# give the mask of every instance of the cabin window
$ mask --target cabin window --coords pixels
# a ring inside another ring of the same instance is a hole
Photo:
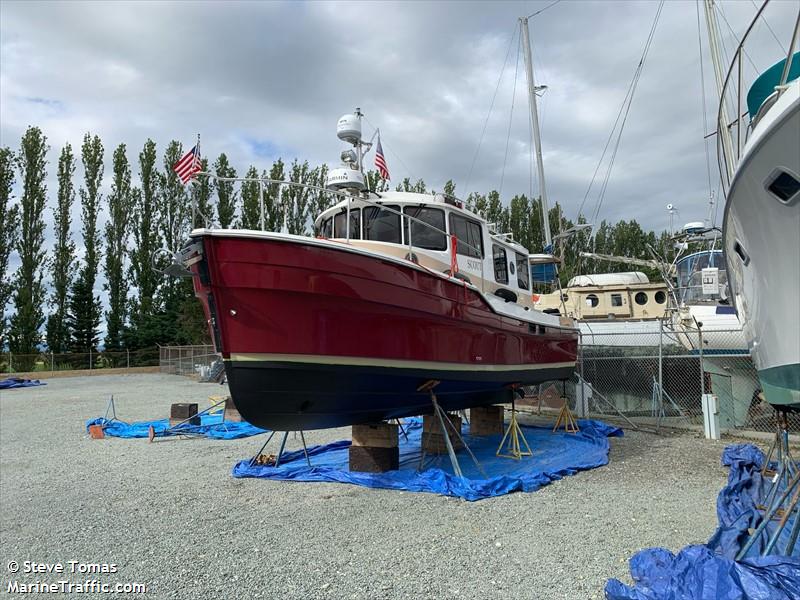
[[[445,218],[443,210],[434,208],[409,206],[404,208],[404,214],[417,219],[422,223],[404,219],[404,235],[407,244],[409,240],[409,221],[410,221],[410,238],[412,246],[425,249],[442,251],[447,249],[447,241],[445,231]]]
[[[586,297],[585,301],[587,306],[592,308],[596,308],[599,304],[599,299],[597,295],[593,294],[588,294]]]
[[[450,233],[458,238],[457,254],[470,257],[483,258],[483,251],[481,229],[480,223],[465,218],[452,212],[450,215]]]
[[[518,286],[522,289],[529,290],[530,275],[527,257],[521,254],[517,253],[515,257],[517,269],[517,280]]]
[[[364,215],[364,239],[369,240],[401,244],[401,236],[399,206],[395,205],[387,205],[386,208],[370,206],[363,209]],[[386,209],[392,209],[399,212],[393,212]]]
[[[319,232],[319,236],[325,238],[332,238],[332,218],[327,218],[322,221],[320,225]]]
[[[768,191],[778,198],[782,202],[788,204],[790,200],[800,192],[800,182],[793,176],[785,171],[779,169],[767,187]]]
[[[623,302],[622,295],[620,294],[611,294],[611,306],[614,307],[619,307],[623,306]]]
[[[492,247],[493,251],[493,259],[495,280],[499,283],[506,284],[508,283],[508,274],[506,252],[504,248],[494,243]]]
[[[657,304],[664,304],[666,301],[666,293],[663,291],[657,291],[654,298]]]
[[[635,294],[634,299],[636,303],[636,304],[641,306],[647,304],[648,300],[648,297],[646,293],[640,291]]]
[[[347,238],[347,232],[346,224],[347,216],[347,211],[345,210],[336,215],[335,215],[333,224],[334,232],[334,237],[339,238]],[[350,239],[361,239],[360,224],[361,220],[360,209],[351,209],[350,214],[350,226],[349,235]]]

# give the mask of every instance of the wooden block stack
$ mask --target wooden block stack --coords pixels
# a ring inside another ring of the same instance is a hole
[[[436,415],[423,415],[422,450],[428,454],[447,454],[447,447],[439,419]],[[445,423],[450,440],[455,452],[464,447],[460,439],[456,436],[452,429]],[[447,413],[447,417],[453,425],[457,431],[461,431],[462,418],[458,415]]]
[[[224,421],[229,422],[242,422],[243,420],[238,410],[233,402],[230,396],[226,398],[224,406]]]
[[[201,421],[200,417],[196,416],[198,412],[198,403],[176,403],[171,405],[170,416],[170,427],[171,427],[183,422],[193,425],[200,425]]]
[[[470,434],[476,436],[504,435],[504,407],[499,405],[492,406],[476,407],[470,408]]]
[[[399,469],[398,424],[379,423],[375,424],[352,425],[352,442],[349,452],[349,467],[351,471],[370,472],[382,472]]]

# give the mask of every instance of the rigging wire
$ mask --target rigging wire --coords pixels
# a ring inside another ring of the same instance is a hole
[[[509,145],[510,141],[513,118],[515,100],[519,66],[519,60],[521,44],[521,36],[519,39],[517,55],[516,59],[514,79],[512,91],[511,107],[509,119],[503,164],[498,192],[501,200],[504,180],[504,176],[507,162]]]
[[[699,4],[701,0],[696,0],[696,10],[698,39],[701,86],[703,129],[703,140],[706,162],[706,166],[708,182],[709,202],[710,202],[708,219],[712,228],[715,224],[715,219],[713,222],[711,212],[714,207],[714,200],[711,170],[711,162],[709,146],[709,141],[705,136],[708,130],[707,105],[703,58],[702,33],[700,15],[700,9]]]
[[[527,18],[529,19],[534,17],[540,14],[545,11],[561,2],[561,0],[556,0],[550,4],[526,17]]]
[[[774,39],[782,50],[783,54],[787,54],[787,49],[783,45],[769,24],[765,17],[763,13],[761,13],[760,18],[761,18]],[[750,0],[754,8],[758,9],[758,6],[754,0]]]
[[[468,196],[469,186],[473,172],[486,131],[487,127],[495,102],[513,43],[516,38],[519,31],[519,25],[516,24],[510,40],[505,59],[503,64],[486,118],[482,129],[477,148],[473,157],[469,172],[464,189],[464,195],[465,201]]]
[[[616,133],[617,136],[595,206],[591,223],[595,222],[599,214],[621,140],[622,135],[643,68],[653,40],[664,4],[664,0],[660,1],[654,20],[647,38],[643,52],[634,74],[612,130],[607,141],[599,162],[578,212],[579,219],[585,202],[590,192],[607,150],[614,136],[617,124],[619,123],[619,129]]]
[[[722,5],[722,1],[720,0],[718,4],[719,9],[719,13],[726,25],[729,31],[733,37],[736,42],[737,48],[740,44],[740,40],[731,26],[726,17],[723,10]],[[752,59],[742,46],[742,51],[755,71],[758,72],[758,68]]]

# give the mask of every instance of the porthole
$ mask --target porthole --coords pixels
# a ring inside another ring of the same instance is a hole
[[[793,175],[782,169],[777,169],[767,180],[766,189],[782,203],[787,204],[798,197],[800,190],[800,181]]]
[[[585,299],[586,305],[592,308],[596,308],[599,304],[599,299],[597,295],[593,294],[588,294]]]
[[[666,299],[667,299],[666,293],[663,291],[657,291],[655,294],[654,298],[657,304],[662,304],[666,303]]]
[[[513,261],[511,262],[509,262],[509,266],[511,275],[514,275],[515,273],[515,266]]]
[[[646,293],[644,292],[637,292],[634,298],[637,305],[645,305],[648,301],[648,297]]]
[[[750,261],[750,257],[749,256],[740,242],[737,239],[734,244],[734,252],[738,255],[742,262],[744,266],[748,266]]]
[[[567,302],[568,300],[568,294],[562,294],[561,299],[563,302]]]

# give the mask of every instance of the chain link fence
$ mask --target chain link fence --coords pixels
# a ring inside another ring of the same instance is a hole
[[[616,417],[641,425],[674,427],[703,426],[702,394],[714,394],[718,400],[720,427],[724,430],[750,430],[771,432],[775,430],[774,411],[764,398],[754,365],[745,344],[741,330],[675,329],[656,321],[639,329],[583,328],[578,362],[574,376],[567,382],[550,382],[530,391],[536,406],[559,408],[565,395],[572,409],[578,413],[601,417]],[[800,430],[800,415],[792,413],[789,417],[791,429]],[[585,399],[581,407],[582,389]]]
[[[202,380],[206,377],[213,364],[222,358],[220,354],[216,353],[212,345],[188,345],[186,346],[159,346],[159,366],[162,373],[190,376],[199,376]]]
[[[80,353],[62,353],[42,352],[31,354],[21,354],[9,352],[0,353],[0,374],[33,373],[52,373],[61,371],[114,369],[159,366],[159,353],[157,347],[137,350],[107,351]]]

